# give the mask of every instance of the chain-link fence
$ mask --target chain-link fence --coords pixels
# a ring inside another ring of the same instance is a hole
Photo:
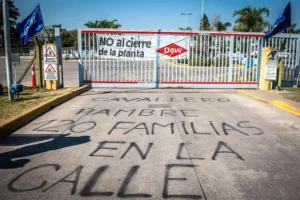
[[[21,56],[34,56],[35,48],[34,50],[34,45],[31,43],[28,44],[30,45],[23,46],[22,41],[20,38],[11,38],[11,53],[17,53]],[[5,48],[3,47],[1,48],[0,49],[0,56],[5,56]]]
[[[11,53],[17,53],[21,56],[34,56],[35,51],[34,47],[26,47],[20,48],[22,47],[17,47],[15,48],[11,48]],[[0,52],[0,56],[5,56],[5,49],[2,49],[1,47]]]
[[[12,38],[11,41],[11,53],[17,53],[21,56],[34,56],[35,54],[35,47],[33,42],[32,41],[27,45],[25,46],[24,47],[20,38]],[[63,47],[62,53],[63,55],[63,59],[76,59],[78,56],[78,50],[77,50],[73,47]],[[4,47],[0,47],[0,56],[5,56],[5,49]],[[42,47],[41,50],[42,52]],[[42,39],[41,41],[43,41]]]
[[[12,47],[11,49],[11,53],[17,53],[21,56],[34,56],[35,54],[35,48],[33,47]],[[73,59],[78,57],[78,51],[71,47],[72,48],[65,47],[67,48],[63,48],[62,54],[64,59]],[[0,48],[0,56],[5,56],[5,50],[4,48]],[[42,52],[42,47],[41,50]]]

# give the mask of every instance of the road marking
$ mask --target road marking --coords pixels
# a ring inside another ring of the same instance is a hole
[[[297,107],[292,105],[280,100],[274,100],[270,102],[271,104],[276,106],[289,112],[298,116],[300,116],[300,107]]]
[[[264,102],[269,103],[286,111],[290,113],[294,114],[298,116],[300,116],[300,107],[295,106],[287,103],[283,101],[275,99],[276,100],[271,101],[260,97],[244,90],[239,90],[237,91],[243,94],[251,97]]]

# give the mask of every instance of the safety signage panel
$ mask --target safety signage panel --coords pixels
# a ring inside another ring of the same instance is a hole
[[[44,79],[47,80],[55,80],[59,79],[57,77],[57,65],[52,63],[44,63]]]
[[[100,58],[104,58],[124,60],[155,60],[158,56],[162,59],[188,59],[189,55],[190,37],[186,36],[168,35],[160,35],[159,42],[156,35],[148,36],[150,35],[134,35],[130,36],[126,35],[106,35],[98,34],[97,36],[98,52],[97,52]]]
[[[56,45],[52,44],[53,45],[49,44],[48,45],[44,45],[43,48],[43,52],[44,62],[54,62],[58,61],[56,59]]]
[[[267,60],[265,74],[265,79],[268,80],[276,80],[277,74],[277,65],[278,61],[276,60]]]

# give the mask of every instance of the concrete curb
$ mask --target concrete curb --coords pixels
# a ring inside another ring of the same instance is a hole
[[[258,100],[271,104],[284,110],[295,115],[300,116],[300,107],[295,106],[288,103],[280,100],[276,100],[276,99],[271,101],[260,97],[256,95],[250,93],[244,90],[238,90],[238,92],[239,92],[246,95]]]
[[[260,97],[256,95],[250,93],[244,90],[239,90],[237,91],[243,94],[251,97],[264,102],[269,103],[270,103],[270,101],[266,99]]]
[[[300,107],[297,107],[292,105],[280,100],[274,100],[270,102],[271,104],[276,106],[289,112],[298,116],[300,116]]]
[[[84,87],[77,88],[71,91],[66,94],[61,95],[55,98],[36,106],[31,109],[20,114],[12,118],[7,120],[0,124],[0,138],[11,133],[19,128],[23,126],[42,114],[48,111],[52,108],[58,105],[75,97],[80,94],[89,90],[91,88],[88,86],[82,86]]]

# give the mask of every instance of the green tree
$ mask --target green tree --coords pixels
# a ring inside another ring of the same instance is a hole
[[[65,47],[75,47],[77,44],[75,44],[75,42],[77,43],[77,30],[73,30],[69,31],[63,28],[61,24],[57,24],[59,25],[51,25],[53,28],[52,30],[54,34],[54,28],[58,27],[61,29],[62,46]]]
[[[237,10],[233,13],[233,17],[237,17],[234,28],[233,29],[234,31],[253,32],[261,32],[270,25],[269,24],[264,18],[263,15],[269,16],[270,11],[266,7],[260,8],[256,8],[251,6],[247,6],[239,10]]]
[[[222,23],[221,20],[220,15],[216,15],[216,13],[213,17],[213,19],[211,21],[211,30],[216,31],[226,31],[231,25],[231,23],[227,22]]]
[[[62,46],[65,47],[72,47],[77,48],[77,30],[71,30],[69,31],[63,28],[61,24],[57,24],[59,25],[53,25],[45,27],[37,36],[40,41],[46,41],[49,43],[54,43],[55,35],[55,33],[54,28],[59,27],[61,30]]]
[[[187,30],[191,31],[193,29],[191,27],[187,27],[186,29],[181,27],[180,26],[179,30]]]
[[[228,22],[222,23],[223,22],[218,22],[216,25],[216,31],[227,31],[227,30],[231,25],[232,24]]]
[[[20,35],[16,28],[14,27],[16,26],[18,17],[20,16],[19,9],[15,7],[14,3],[12,0],[8,0],[9,15],[10,29],[11,34],[11,38],[18,38]],[[3,18],[2,1],[0,1],[1,2],[0,11],[0,47],[4,48],[4,28],[3,24],[4,24]]]
[[[96,20],[95,22],[89,21],[88,22],[84,24],[87,28],[109,28],[116,29],[121,27],[121,26],[116,19],[115,19],[111,21],[107,20],[102,20],[100,21]]]
[[[78,41],[77,37],[78,39],[78,34],[77,29],[73,29],[75,30],[70,30],[69,32],[72,36],[74,39],[73,46],[71,47],[75,47],[73,48],[78,49]]]
[[[70,33],[72,32],[65,30],[67,29],[62,29],[61,33],[62,41],[62,46],[65,47],[73,47],[76,39],[78,39],[74,37],[76,36]]]
[[[283,32],[286,33],[300,33],[300,29],[296,29],[297,24],[296,23],[292,23],[290,27]]]
[[[203,31],[207,31],[211,30],[210,23],[206,14],[204,12],[203,16],[200,21],[200,27],[199,29]]]
[[[50,43],[54,43],[54,28],[51,26],[44,26],[44,29],[36,35],[39,41],[44,41]],[[28,45],[34,45],[33,41],[31,40],[30,44]]]

